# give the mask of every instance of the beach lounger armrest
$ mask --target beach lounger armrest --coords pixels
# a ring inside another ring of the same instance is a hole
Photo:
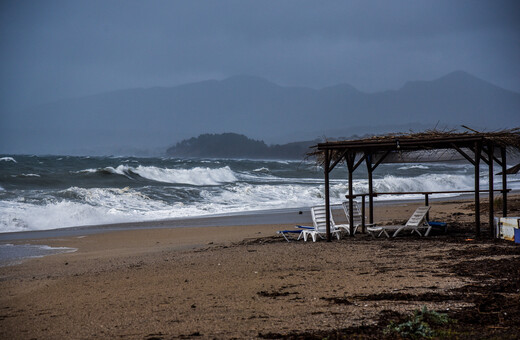
[[[289,237],[288,239],[287,234],[298,234],[298,236],[297,240],[299,240],[301,238],[303,230],[279,230],[281,231],[276,231],[276,233],[282,235],[288,243],[289,241],[290,243]]]
[[[366,229],[369,234],[374,237],[379,237],[383,234],[385,234],[386,237],[389,237],[389,235],[387,231],[384,227],[380,226],[379,227],[374,224],[370,225],[372,226],[367,226],[367,229]]]
[[[296,228],[305,229],[309,229],[313,230],[315,228],[313,227],[307,226],[297,225]]]

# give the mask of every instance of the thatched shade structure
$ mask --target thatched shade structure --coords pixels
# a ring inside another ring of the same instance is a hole
[[[309,155],[317,157],[319,163],[323,165],[325,180],[325,201],[327,216],[327,237],[330,242],[330,215],[329,174],[342,160],[346,163],[349,174],[349,212],[353,214],[353,199],[352,174],[362,163],[366,164],[368,176],[369,220],[373,224],[373,187],[372,172],[382,163],[440,162],[458,160],[466,160],[473,164],[475,169],[475,226],[477,235],[480,235],[480,208],[479,195],[480,191],[479,170],[481,160],[488,165],[489,173],[489,224],[493,226],[493,166],[495,162],[501,167],[503,204],[503,216],[507,216],[507,177],[506,160],[509,153],[520,153],[520,127],[509,130],[485,133],[473,132],[462,133],[435,131],[428,131],[420,133],[394,134],[356,140],[333,141],[317,144]],[[353,235],[353,225],[351,225],[351,235]],[[354,216],[350,216],[351,222]]]

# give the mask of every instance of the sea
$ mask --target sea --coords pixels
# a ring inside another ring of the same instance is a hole
[[[276,209],[299,208],[303,209],[324,203],[324,182],[323,169],[315,161],[226,159],[186,159],[162,157],[150,158],[122,157],[37,156],[33,155],[0,155],[0,233],[29,231],[130,222],[134,222],[217,215]],[[402,192],[472,190],[474,183],[474,170],[472,165],[463,163],[424,163],[420,164],[381,164],[374,173],[374,191],[379,192]],[[342,203],[348,191],[348,173],[345,165],[339,165],[331,172],[330,191],[332,204]],[[369,190],[365,170],[360,168],[354,174],[353,193],[365,193]],[[423,199],[422,195],[379,195],[376,200],[388,200]],[[520,189],[520,175],[508,176],[508,187],[515,189]],[[482,168],[480,175],[483,189],[487,186],[487,168]],[[457,194],[445,194],[437,196],[457,196]],[[501,185],[498,175],[496,185]]]

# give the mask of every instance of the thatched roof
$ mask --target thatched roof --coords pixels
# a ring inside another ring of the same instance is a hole
[[[371,153],[376,160],[378,155],[385,154],[384,163],[396,163],[439,161],[447,161],[464,159],[463,153],[473,154],[473,149],[476,143],[487,149],[490,144],[494,147],[494,154],[499,157],[502,148],[510,154],[520,154],[520,127],[496,132],[461,132],[430,130],[418,133],[396,133],[354,140],[330,141],[313,146],[314,150],[308,155],[316,157],[319,163],[324,163],[324,150],[330,150],[330,159],[334,161],[342,158],[347,153],[351,153],[359,159],[366,153]]]

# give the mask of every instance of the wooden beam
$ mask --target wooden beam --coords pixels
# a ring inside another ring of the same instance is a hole
[[[330,170],[329,169],[330,161],[329,156],[330,158],[329,150],[325,150],[325,161],[324,165],[325,185],[325,198],[326,220],[326,233],[327,241],[331,243],[330,221],[330,213],[329,180],[329,174]]]
[[[452,147],[456,150],[465,158],[473,165],[475,165],[475,161],[460,148],[457,145],[453,144],[452,143]]]
[[[490,160],[494,160],[499,166],[502,166],[502,164],[501,160],[496,157],[494,153],[495,146],[493,142],[488,140],[488,144],[487,148],[483,148],[483,149],[487,154],[487,158],[483,158],[485,161],[488,165]],[[489,149],[491,148],[493,149],[493,153],[490,154]]]
[[[502,146],[501,150],[501,154],[502,162],[501,167],[502,165],[502,213],[503,217],[507,217],[507,177],[506,170],[507,166],[506,157],[506,148]]]
[[[373,165],[372,170],[375,170],[388,155],[390,152],[390,150],[387,150],[377,162]]]
[[[333,170],[338,163],[341,162],[341,161],[345,156],[348,151],[349,150],[344,150],[339,158],[335,160],[333,164],[329,167],[329,172]]]
[[[347,168],[348,168],[349,172],[353,172],[354,170],[354,165],[355,157],[356,153],[348,152],[345,156]]]
[[[502,167],[502,163],[503,164],[501,160],[494,156],[493,155],[493,159],[498,165]],[[502,151],[502,148],[501,149]]]
[[[493,180],[494,182],[493,173],[493,161],[494,145],[490,142],[489,142],[487,150],[489,162],[488,166],[489,178],[489,215],[489,232],[491,237],[495,236],[494,235],[494,198],[493,191],[494,185]]]
[[[489,157],[489,146],[487,147],[483,145],[482,150],[483,154],[481,154],[482,159],[488,166],[490,163],[491,160],[492,162],[492,157]]]
[[[354,172],[365,159],[366,155],[366,154],[364,154],[354,166],[353,170]]]
[[[486,159],[482,153],[483,149],[482,146],[479,151],[480,157],[479,155],[479,160],[483,160],[486,164],[489,164],[489,162],[487,158]],[[474,153],[476,157],[477,151],[476,153],[476,148],[472,147],[470,147],[470,151],[471,149]]]
[[[365,203],[366,205],[365,199],[365,195],[362,195],[361,214],[362,232],[365,233],[366,233],[366,226],[365,222],[366,210]]]
[[[481,142],[476,140],[474,150],[475,154],[474,173],[475,179],[474,177],[475,185],[475,223],[476,233],[477,237],[480,237],[480,201],[479,197],[480,185],[479,170],[481,155]]]
[[[349,195],[349,216],[350,232],[350,236],[354,236],[354,223],[353,200],[353,173],[355,169],[354,168],[355,154],[350,153],[346,155],[348,171]]]
[[[368,180],[369,202],[369,223],[372,224],[374,223],[373,204],[373,178],[372,174],[373,170],[371,162],[372,162],[372,154],[369,154],[365,153],[365,157],[368,175]]]

